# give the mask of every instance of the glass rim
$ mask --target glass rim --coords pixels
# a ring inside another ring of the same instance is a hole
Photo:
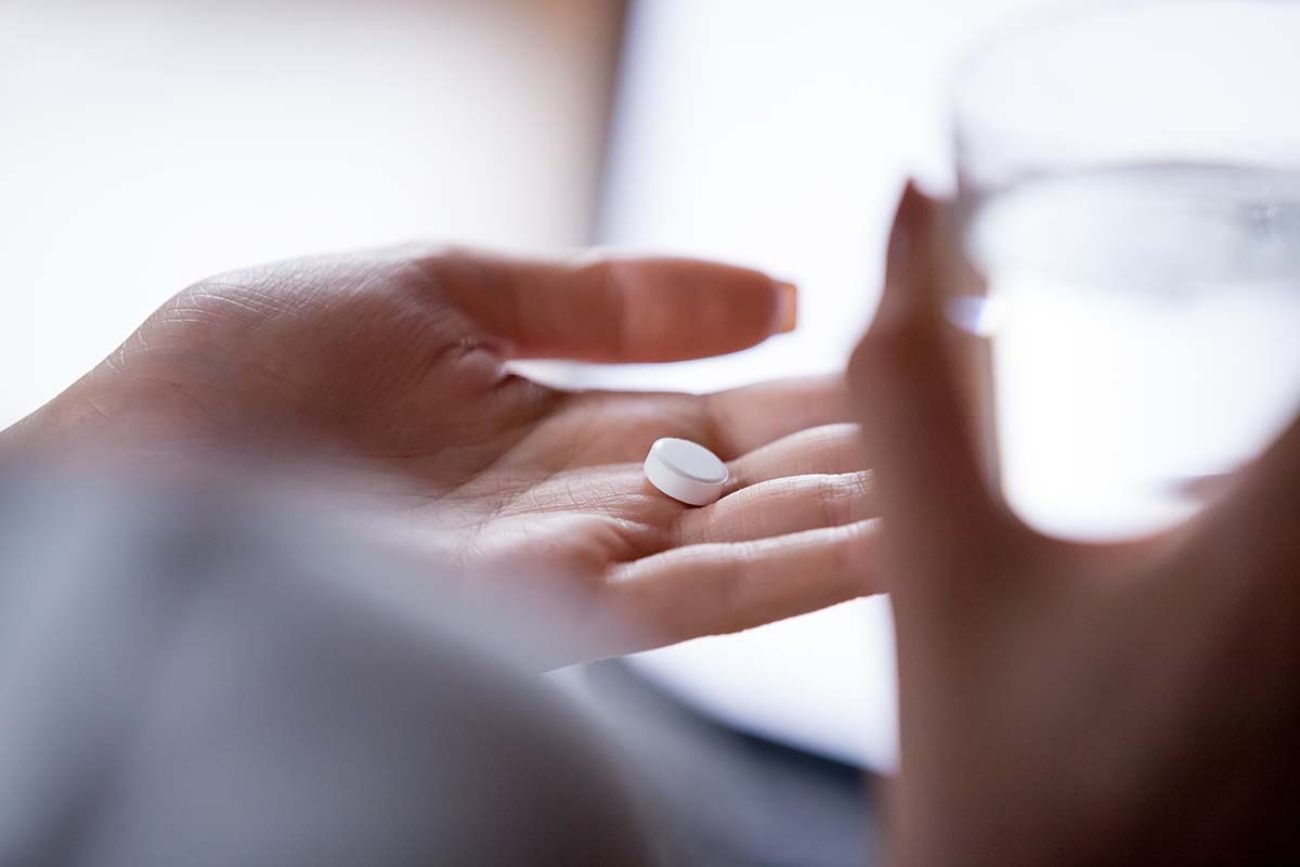
[[[960,115],[963,88],[980,67],[1019,41],[1046,34],[1053,30],[1114,12],[1132,11],[1136,9],[1250,6],[1289,7],[1300,13],[1300,3],[1291,4],[1283,0],[1139,0],[1080,0],[1069,5],[1052,8],[1037,8],[1019,13],[1007,24],[975,39],[959,51],[957,58],[947,72],[944,90],[948,116],[955,121]]]
[[[1178,93],[1199,93],[1200,70],[1219,71],[1220,52],[1187,51],[1208,33],[1287,35],[1300,25],[1300,3],[1268,0],[1083,0],[1026,10],[967,44],[947,71],[942,88],[945,125],[960,188],[964,168],[975,168],[976,177],[993,165],[994,175],[1036,167],[1051,172],[1057,164],[1109,163],[1114,157],[1084,154],[1089,150],[1121,149],[1121,142],[1142,140],[1156,152],[1165,146],[1152,143],[1174,130],[1172,161],[1237,163],[1244,160],[1290,171],[1300,170],[1300,127],[1293,112],[1277,110],[1281,91],[1272,85],[1236,91],[1246,98],[1224,102],[1222,87],[1207,91],[1219,106],[1232,105],[1237,112],[1223,128],[1239,131],[1216,141],[1185,119],[1189,100],[1176,101],[1170,111],[1148,110],[1140,100]],[[1263,51],[1238,66],[1232,80],[1239,82],[1286,79],[1300,69],[1300,55],[1275,50]],[[1154,64],[1146,69],[1134,65],[1134,39],[1120,39],[1113,55],[1098,52],[1095,66],[1078,62],[1078,47],[1114,32],[1124,37],[1124,23],[1132,18],[1131,35],[1149,47]],[[1132,85],[1116,90],[1115,79],[1126,74]],[[1109,141],[1091,131],[1112,128]],[[1222,19],[1232,26],[1223,31],[1212,27]],[[1187,55],[1197,57],[1197,66],[1187,66]],[[1228,38],[1223,45],[1250,44]],[[1168,21],[1169,41],[1160,41]],[[1177,70],[1196,73],[1181,79]],[[1075,86],[1061,91],[1063,81]]]

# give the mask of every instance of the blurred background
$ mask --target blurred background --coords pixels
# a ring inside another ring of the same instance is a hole
[[[765,269],[802,286],[799,331],[727,359],[650,368],[551,367],[543,373],[570,383],[705,389],[840,366],[875,304],[884,237],[894,198],[908,174],[939,190],[952,184],[947,99],[953,67],[968,48],[1024,13],[1065,4],[1051,0],[704,0],[189,0],[0,0],[0,369],[0,428],[31,411],[101,359],[155,307],[183,286],[215,272],[277,258],[422,238],[522,250],[560,250],[590,245],[709,256]],[[697,821],[737,863],[850,863],[862,845],[857,767],[885,773],[895,761],[888,611],[882,602],[860,602],[731,637],[698,641],[603,668],[583,683],[633,690],[664,713],[689,715],[700,732],[699,749],[680,758],[710,802]]]

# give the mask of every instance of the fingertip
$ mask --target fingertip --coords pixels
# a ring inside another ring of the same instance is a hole
[[[798,290],[795,284],[750,268],[692,259],[647,259],[636,262],[636,270],[625,272],[629,344],[628,356],[638,356],[635,360],[671,361],[720,355],[753,347],[773,336],[794,330],[798,317]]]
[[[909,179],[906,183],[896,205],[890,231],[886,262],[888,267],[893,268],[909,260],[915,252],[915,230],[924,204],[914,183]]]
[[[905,186],[896,208],[887,247],[884,285],[874,323],[885,324],[894,319],[903,319],[926,310],[936,289],[932,284],[938,276],[930,269],[939,254],[938,245],[934,235],[937,223],[935,216],[937,206],[933,200],[923,194],[910,179]]]
[[[877,313],[849,363],[849,376],[856,393],[868,456],[877,471],[883,511],[892,518],[894,538],[904,537],[913,550],[922,550],[936,538],[956,540],[983,533],[994,517],[995,498],[984,472],[974,413],[967,388],[969,354],[942,311],[951,288],[941,206],[909,182],[901,195],[889,243],[884,290]]]
[[[798,288],[793,282],[774,280],[773,284],[776,300],[774,307],[774,325],[772,333],[777,334],[789,333],[796,329],[798,321]]]

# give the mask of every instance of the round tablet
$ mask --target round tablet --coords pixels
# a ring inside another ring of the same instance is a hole
[[[714,502],[721,496],[729,475],[725,464],[710,450],[692,441],[676,438],[661,438],[654,442],[644,462],[644,470],[646,477],[654,487],[671,497],[687,504],[701,506]]]

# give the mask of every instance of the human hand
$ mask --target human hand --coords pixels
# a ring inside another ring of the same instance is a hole
[[[400,482],[390,494],[369,497],[367,522],[400,529],[407,539],[473,571],[561,576],[591,614],[591,640],[581,653],[595,656],[749,627],[870,592],[873,527],[855,426],[846,423],[841,377],[780,381],[711,395],[563,391],[510,374],[507,359],[560,358],[615,362],[676,360],[736,351],[793,326],[793,288],[753,271],[690,260],[636,259],[556,263],[513,260],[455,251],[397,251],[299,261],[218,276],[181,293],[151,317],[110,358],[12,433],[46,439],[126,424],[159,436],[243,446],[253,442],[328,443],[366,459]],[[707,508],[687,508],[648,486],[639,467],[651,443],[664,435],[703,442],[730,463],[732,478],[727,495]],[[631,630],[612,633],[602,628],[611,621]]]
[[[894,788],[893,847],[898,864],[1030,864],[1296,863],[1300,848],[1300,419],[1195,520],[1168,532],[1123,544],[1074,544],[1043,537],[1017,521],[992,489],[978,457],[974,421],[957,364],[965,339],[944,319],[944,238],[938,206],[910,188],[900,205],[890,246],[886,292],[875,320],[855,355],[850,372],[885,525],[877,560],[895,612],[900,680],[901,774]]]

